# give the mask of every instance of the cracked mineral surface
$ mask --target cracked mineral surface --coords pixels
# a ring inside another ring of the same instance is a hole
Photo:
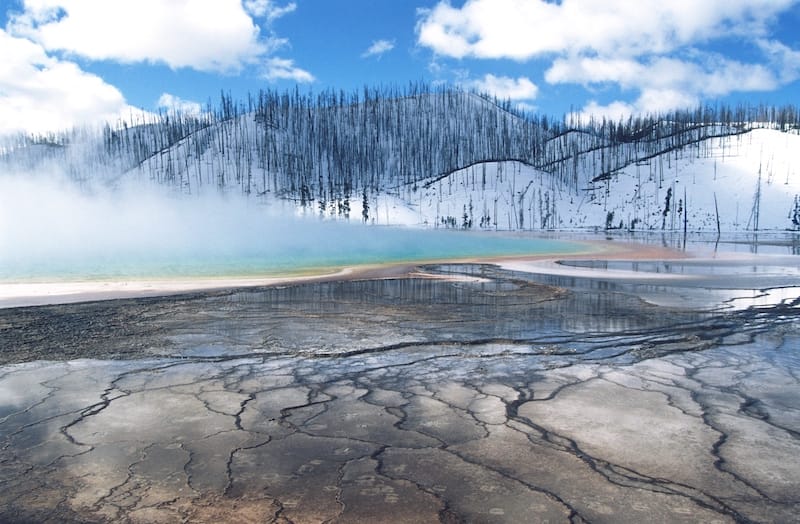
[[[468,279],[402,278],[317,283],[150,298],[0,310],[0,521],[7,522],[665,522],[791,522],[800,516],[800,305],[796,261],[780,271],[739,280],[736,271],[695,271],[692,279],[661,280],[539,275],[487,265],[437,265],[424,272]]]

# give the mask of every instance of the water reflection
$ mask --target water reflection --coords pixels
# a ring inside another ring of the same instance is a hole
[[[18,326],[12,330],[0,330],[0,347],[15,349],[0,353],[6,363],[42,358],[55,359],[82,357],[202,356],[207,358],[236,355],[334,355],[413,345],[448,343],[475,344],[484,341],[509,341],[521,347],[536,347],[550,340],[567,337],[575,340],[587,334],[653,331],[677,322],[692,322],[705,318],[705,313],[692,310],[660,310],[613,282],[515,273],[484,265],[443,265],[424,268],[429,272],[449,276],[450,280],[418,278],[331,282],[197,294],[179,298],[157,298],[0,310],[0,324]],[[57,332],[60,339],[42,343]]]
[[[619,285],[612,282],[564,277],[536,276],[524,273],[504,272],[490,265],[427,265],[426,271],[453,277],[471,277],[468,281],[448,281],[418,278],[341,282],[294,286],[284,288],[241,291],[225,298],[235,305],[240,315],[253,314],[265,305],[284,314],[295,312],[298,317],[306,317],[300,312],[311,312],[330,316],[347,315],[354,324],[372,315],[386,323],[401,324],[406,332],[428,339],[455,337],[462,339],[496,337],[515,339],[533,339],[554,333],[617,332],[638,329],[653,329],[675,319],[670,315],[655,314],[636,296],[619,292]],[[681,312],[682,317],[698,318],[699,313]],[[435,330],[420,329],[425,325],[436,325]],[[479,277],[486,281],[473,281]]]
[[[800,259],[787,259],[763,258],[756,265],[750,260],[681,260],[659,261],[624,260],[566,260],[558,262],[563,266],[605,270],[632,271],[639,273],[674,274],[679,275],[701,275],[705,276],[722,275],[745,276],[749,274],[756,274],[769,276],[793,278],[800,278]]]

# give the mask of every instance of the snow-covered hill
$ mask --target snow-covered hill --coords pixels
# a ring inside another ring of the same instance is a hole
[[[683,230],[685,220],[688,231],[717,231],[726,231],[798,229],[800,217],[800,135],[769,129],[754,129],[745,133],[708,139],[640,161],[635,161],[596,182],[596,171],[588,168],[578,173],[579,183],[577,190],[558,182],[552,173],[515,161],[478,163],[421,186],[414,192],[390,190],[368,199],[369,221],[377,224],[507,230],[570,229]],[[361,201],[351,203],[351,216],[362,217]],[[331,207],[322,216],[335,218],[339,212]],[[317,209],[309,208],[305,213],[315,213]]]
[[[257,200],[281,202],[277,207],[323,218],[383,224],[496,230],[597,229],[723,231],[800,229],[800,116],[795,108],[708,108],[643,117],[620,122],[554,122],[539,116],[516,113],[508,106],[471,93],[412,86],[407,91],[365,91],[363,96],[326,92],[316,96],[264,91],[240,105],[223,96],[219,111],[193,116],[170,114],[138,126],[77,131],[43,139],[24,139],[0,148],[0,173],[57,169],[83,185],[133,183],[155,184],[187,197],[212,193],[238,193]]]

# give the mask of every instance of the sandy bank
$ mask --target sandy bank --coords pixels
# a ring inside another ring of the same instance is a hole
[[[234,288],[278,285],[299,282],[312,282],[352,278],[362,272],[352,268],[345,268],[338,271],[315,274],[267,277],[233,277],[141,280],[107,281],[77,281],[21,283],[0,283],[0,308],[73,303],[88,301],[173,295],[190,292]]]

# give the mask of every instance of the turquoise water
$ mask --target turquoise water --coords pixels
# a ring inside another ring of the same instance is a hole
[[[172,241],[144,242],[140,240],[126,243],[123,235],[114,242],[94,242],[63,249],[42,250],[14,257],[12,249],[0,254],[0,281],[55,281],[244,276],[267,276],[372,264],[449,260],[485,257],[574,253],[588,250],[585,244],[497,233],[373,227],[332,224],[319,224],[312,227],[288,224],[270,231],[259,230],[253,234],[218,236],[199,243],[195,237],[191,242]]]

